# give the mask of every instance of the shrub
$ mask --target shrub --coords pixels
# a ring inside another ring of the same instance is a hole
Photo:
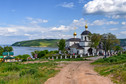
[[[35,69],[31,69],[27,71],[27,73],[32,75],[36,73],[38,71]]]
[[[38,72],[37,71],[36,69],[31,69],[29,70],[25,71],[27,70],[23,71],[22,70],[19,74],[20,78],[21,77],[27,74],[33,75]]]
[[[114,63],[112,64],[117,63],[115,64],[120,63],[125,63],[126,61],[126,54],[121,54],[123,55],[114,56],[107,58],[103,59],[99,59],[92,63],[93,64],[98,64],[111,63],[111,64]]]
[[[19,74],[20,77],[24,76],[26,73],[26,71],[21,71]]]
[[[19,59],[17,58],[22,59],[22,61],[27,61],[27,58],[31,56],[27,54],[23,54],[25,55],[21,55],[15,56],[15,58]]]
[[[117,59],[115,58],[110,58],[109,61],[110,63],[115,62],[117,62]]]
[[[9,67],[4,68],[4,72],[11,71],[19,71],[21,69],[17,66],[12,64],[12,65],[7,66]]]

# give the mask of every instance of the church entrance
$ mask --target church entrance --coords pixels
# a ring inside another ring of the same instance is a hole
[[[88,52],[91,56],[93,53],[92,54],[93,49],[91,47],[90,49],[89,47]]]

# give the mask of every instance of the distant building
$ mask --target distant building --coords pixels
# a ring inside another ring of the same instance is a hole
[[[92,34],[90,33],[92,32],[88,31],[88,27],[89,26],[85,25],[85,32],[84,30],[81,34],[81,38],[76,38],[76,34],[77,35],[75,31],[73,35],[74,37],[75,38],[71,38],[67,40],[66,41],[66,46],[65,46],[69,54],[73,54],[74,56],[74,54],[83,55],[89,55],[87,56],[92,55],[94,55],[94,53],[96,50],[95,49],[90,47],[89,45],[91,41],[89,34]]]
[[[3,56],[4,62],[15,62],[15,59],[13,55],[15,54],[12,52],[3,52]]]
[[[0,56],[0,62],[3,62],[4,60],[3,56]]]

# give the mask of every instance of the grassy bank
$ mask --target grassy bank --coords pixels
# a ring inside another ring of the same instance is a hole
[[[94,66],[95,64],[95,71],[96,71],[101,75],[105,76],[109,76],[112,80],[114,83],[121,84],[126,84],[126,54],[122,54],[124,55],[113,56],[105,59],[99,59],[92,63]]]
[[[57,63],[51,62],[47,62],[45,63],[39,63],[29,64],[13,63],[0,63],[0,84],[42,84],[49,78],[53,76],[58,72],[59,72],[59,70],[55,70]]]

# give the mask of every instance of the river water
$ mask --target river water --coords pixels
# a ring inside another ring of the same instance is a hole
[[[14,51],[12,52],[14,52],[14,56],[20,55],[27,54],[31,55],[31,51],[32,52],[36,50],[41,51],[42,50],[46,50],[50,51],[54,50],[58,50],[58,48],[44,47],[22,47],[12,46]]]
[[[43,50],[53,51],[54,50],[58,50],[58,48],[46,47],[24,47],[12,46],[13,48],[14,56],[20,55],[27,54],[31,55],[31,51],[32,52],[36,50],[40,51]]]

